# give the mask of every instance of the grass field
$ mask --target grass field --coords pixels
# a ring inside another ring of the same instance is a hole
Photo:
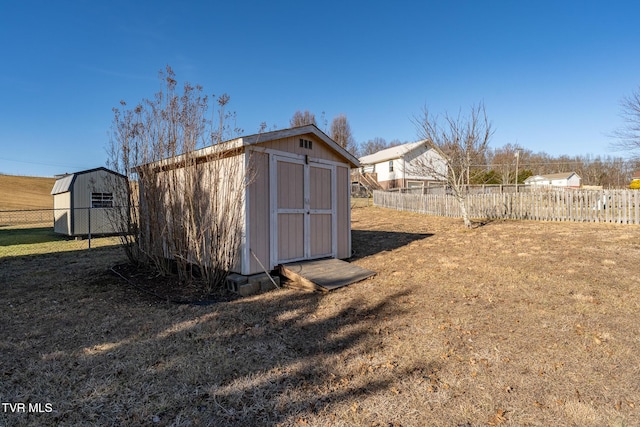
[[[35,255],[60,252],[75,251],[89,248],[89,241],[85,239],[83,240],[77,240],[54,232],[52,227],[41,226],[36,228],[20,227],[0,227],[0,259],[4,257],[11,257],[23,255]],[[118,237],[105,237],[95,238],[91,238],[91,247],[93,248],[118,245],[119,241]]]
[[[125,261],[119,248],[106,246],[88,251],[57,251],[50,241],[25,243],[37,254],[4,255],[0,260],[0,319],[3,335],[0,345],[0,395],[2,402],[50,404],[50,413],[0,413],[0,425],[84,425],[233,426],[265,425],[308,426],[640,426],[640,226],[527,222],[495,222],[467,231],[460,221],[370,207],[352,209],[354,263],[379,272],[375,277],[325,295],[286,289],[210,306],[173,305],[138,293],[109,272],[109,266]]]
[[[0,210],[46,209],[53,209],[53,197],[50,193],[55,182],[55,178],[46,178],[4,175],[0,174]]]

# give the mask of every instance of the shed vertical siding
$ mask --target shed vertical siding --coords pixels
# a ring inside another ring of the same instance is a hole
[[[72,192],[74,213],[73,214],[72,235],[87,235],[89,232],[89,226],[88,221],[89,217],[88,210],[91,206],[91,180],[96,181],[95,171],[89,173],[79,174],[74,178]]]
[[[54,195],[54,232],[68,235],[71,234],[71,221],[72,217],[71,212],[71,192],[66,192]]]
[[[309,238],[309,256],[314,257],[335,256],[337,248],[334,248],[334,225],[334,217],[336,213],[334,209],[335,199],[335,167],[314,163],[309,166],[309,207],[310,211]]]
[[[251,255],[248,268],[243,269],[242,274],[254,274],[263,270],[255,258],[256,256],[266,268],[269,268],[270,255],[269,250],[270,246],[269,197],[269,154],[252,151],[250,157],[251,182],[249,186],[249,196],[248,200],[249,208],[249,227],[247,241],[250,249],[255,256]]]
[[[167,221],[164,225],[171,235],[172,227],[183,227],[177,233],[179,237],[183,231],[189,236],[187,254],[180,254],[191,262],[202,262],[206,265],[215,255],[209,241],[202,247],[196,246],[201,232],[215,233],[215,227],[234,232],[238,238],[239,244],[234,250],[232,271],[242,272],[243,252],[243,243],[246,244],[246,213],[245,209],[246,203],[244,188],[245,176],[244,153],[214,160],[193,166],[157,171],[154,177],[161,189],[161,199],[154,202],[159,206],[144,206],[149,209],[164,209],[165,213],[154,220]],[[194,217],[187,217],[192,212],[184,206],[184,195],[195,190],[195,202],[204,202],[195,208],[203,210],[199,215],[196,211]],[[164,237],[163,256],[173,257],[170,242]],[[158,247],[148,249],[157,254],[161,253]],[[230,223],[230,219],[238,219],[237,223]],[[198,184],[197,188],[188,190],[191,186]],[[238,227],[233,231],[231,227]]]
[[[89,214],[89,209],[92,205],[92,193],[96,192],[103,193],[112,193],[114,197],[114,206],[126,206],[128,202],[117,198],[125,193],[116,187],[125,185],[125,180],[105,170],[100,169],[91,172],[79,174],[75,177],[73,184],[73,194],[74,222],[72,231],[74,235],[87,235],[90,230],[92,234],[105,234],[117,232],[119,227],[112,222],[116,219],[113,215],[109,215],[108,210],[104,208],[97,208],[91,209],[91,213]],[[91,227],[89,230],[89,216],[91,217]]]
[[[304,257],[304,214],[278,214],[278,260],[284,261],[289,260],[296,260]]]
[[[324,168],[317,168],[315,167],[310,170],[310,209],[331,209],[332,194],[331,181],[331,170]]]
[[[272,245],[272,250],[278,251],[270,257],[275,263],[301,259],[305,258],[305,222],[306,218],[305,211],[305,164],[298,162],[293,162],[283,158],[273,157],[269,167],[275,167],[275,173],[276,181],[270,189],[270,193],[275,192],[275,197],[271,200],[275,201],[276,222],[277,226],[274,231],[276,234],[277,244]]]
[[[315,158],[337,162],[344,162],[344,159],[336,153],[327,147],[327,146],[322,140],[311,134],[302,136],[283,138],[264,142],[260,144],[260,146],[286,153],[290,153],[304,156],[306,155]],[[308,148],[300,147],[300,139],[312,140],[312,148]]]
[[[278,162],[278,178],[277,187],[278,191],[277,198],[278,208],[287,209],[304,209],[304,169],[302,164],[298,164],[285,162]]]
[[[310,255],[313,257],[322,256],[326,254],[331,254],[332,250],[332,215],[322,214],[320,215],[313,215],[310,219]]]
[[[351,229],[350,206],[350,168],[341,166],[336,168],[337,180],[337,258],[343,259],[351,257]]]

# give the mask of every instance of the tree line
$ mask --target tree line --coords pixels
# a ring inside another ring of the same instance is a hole
[[[484,153],[474,153],[474,157],[469,166],[469,184],[515,184],[517,170],[517,182],[522,185],[529,176],[569,172],[576,172],[582,179],[583,185],[610,187],[626,187],[629,183],[634,172],[640,169],[640,161],[636,159],[626,159],[620,156],[582,155],[562,155],[556,156],[543,152],[538,152],[513,144],[508,144],[495,148],[488,147]],[[359,157],[411,141],[402,142],[397,140],[387,142],[384,138],[377,137],[373,139],[359,143],[357,152]]]
[[[495,148],[486,146],[481,150],[471,150],[468,168],[465,172],[465,184],[515,184],[517,175],[517,182],[522,185],[529,176],[569,172],[576,172],[582,179],[583,185],[609,187],[625,187],[629,184],[632,174],[640,168],[640,162],[637,158],[629,160],[619,156],[596,156],[587,154],[575,155],[560,155],[556,156],[543,152],[539,152],[511,143]],[[360,142],[356,142],[345,114],[341,113],[332,120],[328,133],[331,138],[358,158],[381,150],[413,141],[401,141],[397,139],[389,141],[379,137]],[[297,110],[290,120],[290,127],[312,124],[317,125],[316,115],[306,110]],[[417,123],[419,129],[421,123]]]

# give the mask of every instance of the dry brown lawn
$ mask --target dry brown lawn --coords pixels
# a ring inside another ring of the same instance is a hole
[[[264,425],[309,426],[640,426],[640,227],[624,225],[526,222],[495,222],[470,230],[462,228],[461,221],[368,207],[352,209],[354,263],[378,271],[376,277],[324,295],[284,289],[244,299],[207,306],[174,305],[142,295],[106,271],[123,258],[115,248],[9,257],[0,260],[0,316],[1,332],[0,398],[3,402],[50,403],[51,413],[0,413],[0,425],[76,425],[241,426]]]

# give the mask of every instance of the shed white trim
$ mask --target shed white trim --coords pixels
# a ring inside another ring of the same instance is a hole
[[[251,256],[251,249],[249,241],[250,219],[251,215],[249,214],[250,210],[250,196],[249,185],[245,185],[244,192],[244,201],[245,209],[243,209],[244,221],[244,229],[242,230],[241,245],[241,262],[240,273],[244,275],[250,274]],[[244,165],[243,176],[248,180],[247,173],[250,168],[250,152],[246,152],[244,155]]]

